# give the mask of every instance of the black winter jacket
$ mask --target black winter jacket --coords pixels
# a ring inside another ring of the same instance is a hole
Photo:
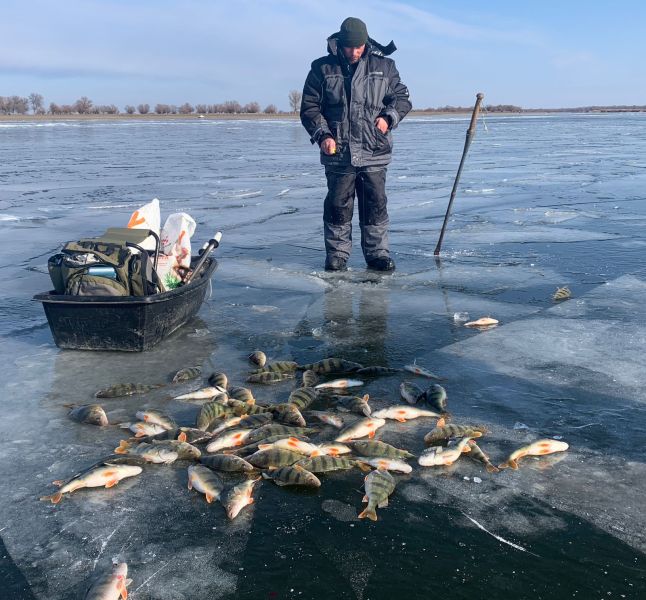
[[[320,143],[324,137],[331,135],[337,143],[337,152],[330,156],[321,152],[321,162],[325,165],[352,165],[358,167],[384,165],[390,162],[393,142],[392,131],[411,109],[407,87],[401,82],[394,61],[386,56],[396,49],[392,41],[386,48],[369,39],[365,51],[356,68],[351,85],[351,101],[348,106],[344,83],[344,70],[348,68],[335,34],[328,39],[328,55],[315,60],[305,82],[300,112],[301,122],[311,136],[312,143]],[[384,117],[389,123],[388,134],[382,134],[373,123],[378,116]]]

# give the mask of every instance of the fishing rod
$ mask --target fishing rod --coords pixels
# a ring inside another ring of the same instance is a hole
[[[434,256],[439,256],[443,239],[458,185],[465,159],[473,137],[475,136],[476,129],[476,125],[481,103],[484,97],[483,93],[476,94],[476,100],[469,127],[466,133],[466,137],[465,144],[462,156],[453,186],[443,224],[437,244],[434,252]]]
[[[222,237],[222,233],[218,231],[203,247],[199,252],[200,257],[192,271],[186,278],[184,282],[185,285],[189,283],[200,271],[203,265],[211,252],[219,246]]]

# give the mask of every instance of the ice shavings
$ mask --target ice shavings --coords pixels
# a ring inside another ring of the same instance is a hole
[[[539,556],[529,551],[525,548],[521,546],[503,538],[495,534],[488,530],[482,525],[477,521],[465,513],[461,513],[473,523],[480,529],[497,540],[510,546],[518,550],[532,554],[537,557]]]

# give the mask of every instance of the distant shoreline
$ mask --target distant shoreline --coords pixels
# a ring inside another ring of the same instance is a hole
[[[0,122],[25,121],[80,121],[104,120],[125,121],[131,120],[138,121],[165,120],[173,121],[200,120],[259,120],[263,121],[282,120],[299,120],[299,115],[291,113],[266,114],[262,113],[214,114],[206,114],[201,117],[199,113],[187,114],[162,114],[150,113],[145,115],[137,114],[105,114],[31,115],[0,115]],[[590,110],[564,109],[526,109],[522,111],[504,112],[484,112],[485,116],[517,116],[563,114],[597,114],[620,113],[637,113],[646,112],[642,109],[616,109],[609,107]],[[471,114],[471,109],[463,111],[411,111],[408,116],[421,116],[425,117],[440,116],[465,116]]]

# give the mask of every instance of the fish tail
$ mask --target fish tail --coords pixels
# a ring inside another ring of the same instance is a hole
[[[500,468],[499,468],[494,465],[490,463],[486,465],[486,470],[491,473],[495,473],[500,471]]]
[[[369,504],[358,516],[359,519],[363,519],[367,517],[368,518],[373,521],[377,521],[378,520],[376,512],[375,507]]]
[[[439,418],[436,424],[436,427],[444,427],[446,424],[446,420],[444,416],[443,416]]]
[[[120,440],[119,445],[114,451],[117,454],[127,454],[127,450],[130,446],[129,442],[125,440]]]
[[[517,470],[518,468],[518,464],[516,460],[510,459],[505,462],[499,465],[498,466],[499,469],[503,469],[510,468]]]
[[[371,471],[371,467],[366,463],[359,461],[357,461],[357,465],[363,472],[367,472]]]
[[[48,496],[44,496],[39,499],[42,501],[51,501],[52,504],[57,504],[61,501],[62,497],[62,493],[60,492],[56,492],[53,494]]]

